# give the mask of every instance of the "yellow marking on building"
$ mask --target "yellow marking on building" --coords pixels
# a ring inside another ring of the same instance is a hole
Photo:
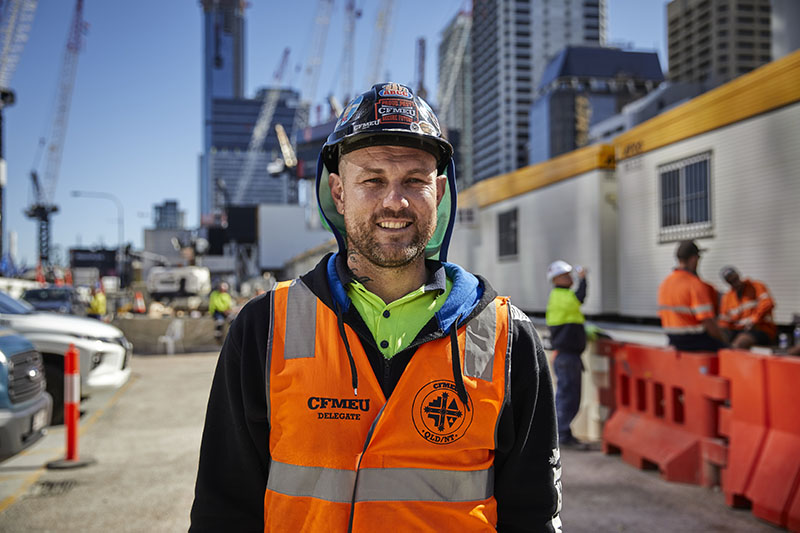
[[[510,173],[483,180],[460,192],[458,198],[459,205],[467,207],[484,207],[558,182],[594,170],[615,168],[614,147],[606,144],[596,144],[575,150],[540,163],[519,169]]]
[[[617,136],[613,142],[616,149],[616,160],[619,161],[753,117],[800,101],[800,50],[770,63],[699,96],[675,108],[665,112]]]

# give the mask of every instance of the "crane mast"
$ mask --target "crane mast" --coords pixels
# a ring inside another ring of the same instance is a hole
[[[61,161],[77,67],[78,55],[82,47],[85,24],[83,17],[83,0],[76,0],[75,6],[63,58],[58,82],[55,113],[49,143],[46,147],[46,163],[44,177],[40,182],[35,168],[31,173],[34,198],[34,202],[26,211],[26,215],[30,218],[38,220],[39,226],[38,238],[39,260],[43,266],[50,263],[50,215],[58,211],[58,207],[52,204]]]

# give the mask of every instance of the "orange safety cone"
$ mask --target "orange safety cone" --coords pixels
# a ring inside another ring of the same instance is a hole
[[[67,268],[65,272],[65,277],[64,277],[66,285],[72,286],[73,284],[73,279],[71,269]]]
[[[65,354],[64,373],[64,420],[66,440],[66,451],[65,458],[47,463],[47,467],[51,469],[67,469],[87,466],[96,462],[94,459],[85,457],[80,460],[78,452],[78,430],[79,426],[80,394],[79,352],[74,344],[70,344]]]
[[[37,265],[36,270],[36,280],[38,283],[43,284],[46,282],[41,262],[40,261]]]
[[[135,294],[133,309],[133,312],[136,313],[142,314],[146,313],[146,307],[142,292],[138,291]]]

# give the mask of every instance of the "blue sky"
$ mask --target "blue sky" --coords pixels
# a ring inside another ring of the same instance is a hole
[[[141,248],[144,228],[152,226],[152,206],[167,199],[177,199],[191,228],[198,224],[198,158],[201,148],[202,15],[198,0],[85,0],[84,17],[89,24],[84,49],[80,55],[62,161],[53,201],[61,210],[51,218],[52,245],[63,260],[72,246],[117,245],[117,209],[112,201],[71,197],[70,190],[98,191],[116,195],[124,204],[124,239]],[[51,120],[55,90],[74,0],[39,0],[33,26],[10,86],[16,92],[17,104],[4,110],[4,149],[9,178],[5,194],[5,247],[9,230],[18,234],[18,258],[30,265],[36,261],[36,223],[22,214],[31,201],[30,174],[39,140]],[[305,61],[317,0],[270,1],[252,0],[246,12],[246,97],[270,82],[285,47],[292,48],[286,80],[298,85],[303,77],[294,73]],[[436,91],[436,50],[442,29],[464,4],[464,0],[396,0],[384,71],[395,81],[413,83],[415,42],[421,36],[427,39],[426,84],[431,95]],[[613,44],[625,43],[639,49],[658,50],[665,69],[665,0],[609,0],[609,41]],[[317,94],[339,93],[345,0],[335,1]],[[355,86],[363,89],[379,1],[358,0],[363,12],[355,36]]]

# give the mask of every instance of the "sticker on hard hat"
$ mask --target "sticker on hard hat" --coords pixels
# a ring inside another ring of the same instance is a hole
[[[398,97],[403,98],[412,99],[413,97],[409,89],[399,84],[395,83],[388,83],[382,87],[382,89],[378,92],[379,96],[384,97]]]
[[[352,119],[355,113],[359,107],[363,100],[363,95],[361,95],[351,101],[351,102],[342,113],[340,118],[335,127],[335,129],[345,124]]]
[[[375,117],[383,123],[388,122],[397,122],[408,123],[417,121],[417,107],[413,102],[399,99],[380,99],[375,105]]]

